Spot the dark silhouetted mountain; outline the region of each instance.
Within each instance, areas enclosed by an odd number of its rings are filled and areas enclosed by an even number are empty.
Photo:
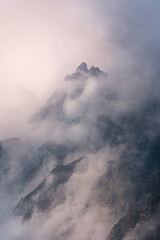
[[[93,65],[89,70],[86,63],[84,61],[76,70],[76,72],[70,75],[67,75],[65,78],[65,80],[87,80],[88,78],[95,77],[107,77],[107,74],[103,72],[97,67],[93,67]]]
[[[76,72],[86,72],[87,73],[88,72],[88,68],[86,63],[84,62],[82,62],[80,66],[77,68]]]

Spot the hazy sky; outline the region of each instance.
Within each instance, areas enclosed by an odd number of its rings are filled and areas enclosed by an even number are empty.
[[[59,1],[53,0],[32,0],[27,1],[23,0],[0,0],[0,66],[0,97],[1,95],[0,108],[1,115],[0,122],[0,139],[17,135],[23,135],[24,124],[52,92],[56,87],[61,85],[61,80],[66,74],[71,73],[82,61],[86,61],[90,66],[95,65],[110,73],[115,69],[119,71],[125,70],[130,71],[131,66],[139,66],[139,62],[145,61],[145,71],[152,71],[152,64],[157,64],[158,55],[157,50],[159,42],[159,31],[157,31],[159,24],[159,13],[160,5],[157,0],[151,1],[147,0],[133,1],[122,0],[118,1],[104,0],[97,1],[85,0],[80,1],[74,0],[63,0]],[[149,58],[152,54],[157,57],[153,59]],[[149,61],[146,61],[148,56]]]
[[[37,108],[37,104],[42,103],[47,96],[52,92],[62,78],[68,73],[72,72],[82,61],[86,61],[90,64],[98,64],[98,58],[101,59],[103,32],[99,17],[94,8],[89,2],[67,1],[25,1],[12,0],[8,1],[0,1],[0,30],[1,34],[0,43],[0,63],[1,67],[0,72],[0,80],[1,84],[0,93],[1,98],[0,105],[1,113],[0,128],[2,129],[0,138],[8,137],[8,128],[12,127],[9,132],[12,136],[12,129],[18,125],[19,131],[22,121],[29,117],[31,112]],[[16,133],[13,130],[13,135]]]

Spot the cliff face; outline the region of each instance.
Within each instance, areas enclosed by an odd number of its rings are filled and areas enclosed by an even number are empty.
[[[159,195],[149,204],[144,206],[143,208],[136,208],[131,210],[117,222],[111,231],[107,239],[110,240],[121,240],[125,238],[126,239],[132,239],[132,237],[134,237],[138,240],[158,240],[160,237],[160,195]],[[151,228],[149,227],[152,226]]]
[[[56,205],[61,204],[65,199],[65,194],[63,190],[63,184],[64,184],[68,181],[72,174],[75,169],[76,165],[82,160],[80,159],[78,160],[66,165],[59,165],[53,169],[47,177],[32,191],[26,196],[20,200],[20,201],[16,206],[14,209],[14,212],[16,216],[21,216],[23,219],[25,221],[30,219],[35,211],[45,211],[51,207],[56,207]]]

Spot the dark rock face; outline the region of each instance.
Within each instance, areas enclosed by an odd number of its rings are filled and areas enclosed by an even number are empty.
[[[47,178],[46,178],[31,192],[25,197],[21,199],[19,203],[15,206],[14,212],[16,216],[20,216],[22,217],[24,221],[30,219],[35,211],[43,211],[47,210],[50,206],[54,204],[54,206],[61,204],[64,200],[65,198],[65,194],[61,188],[69,179],[72,175],[77,165],[82,159],[78,160],[66,165],[59,165],[51,171]],[[60,191],[60,194],[57,192]]]
[[[126,235],[128,233],[132,231],[141,224],[141,229],[143,229],[143,224],[147,221],[151,220],[154,217],[157,223],[154,223],[155,227],[151,229],[153,230],[151,231],[146,231],[145,229],[145,234],[143,233],[139,234],[139,236],[135,236],[137,240],[158,240],[160,236],[160,195],[155,199],[148,205],[142,208],[136,208],[130,211],[116,223],[108,237],[107,240],[122,240]],[[154,215],[156,212],[156,218]],[[144,234],[145,236],[142,235]]]
[[[123,148],[119,154],[119,159],[109,163],[106,173],[99,182],[97,189],[99,189],[99,200],[104,204],[111,206],[116,216],[123,216],[113,228],[108,238],[110,240],[122,240],[127,235],[131,234],[140,224],[144,230],[145,234],[139,231],[134,239],[139,240],[147,240],[160,239],[160,196],[156,197],[160,192],[160,133],[157,127],[157,123],[153,121],[159,116],[160,111],[159,102],[151,101],[146,104],[144,103],[139,111],[126,113],[115,120],[109,118],[101,117],[98,119],[97,126],[99,130],[102,134],[102,138],[112,146],[112,148],[118,149],[122,144]],[[149,221],[154,222],[154,228],[150,230],[146,230],[142,225],[147,225]],[[150,132],[154,133],[151,137]]]
[[[76,72],[88,72],[88,68],[86,63],[84,62],[82,62],[80,66],[77,68]]]
[[[98,67],[96,67],[92,66],[89,70],[90,71],[88,71],[90,75],[95,76],[97,76],[102,73]]]
[[[160,189],[160,138],[160,132],[156,131],[156,124],[153,119],[150,119],[150,113],[151,111],[155,118],[159,116],[159,110],[158,103],[155,109],[155,103],[149,104],[144,104],[139,111],[126,113],[115,120],[108,118],[101,117],[98,121],[97,125],[104,141],[109,143],[113,148],[118,149],[123,146],[122,150],[119,153],[119,157],[118,161],[113,161],[109,163],[106,174],[102,178],[99,183],[98,189],[100,190],[100,199],[103,199],[105,203],[110,205],[114,210],[116,214],[124,214],[130,209],[134,208],[135,205],[141,207],[145,204],[149,203],[149,201],[159,193]],[[155,133],[151,137],[149,132]]]

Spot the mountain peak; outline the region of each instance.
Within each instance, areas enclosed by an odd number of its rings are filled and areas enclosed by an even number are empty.
[[[84,62],[82,62],[79,67],[78,67],[76,71],[88,72],[88,68],[86,63]]]
[[[97,76],[106,77],[107,75],[107,74],[103,72],[97,67],[92,66],[90,69],[88,69],[87,64],[88,63],[82,62],[78,67],[74,73],[70,75],[67,75],[65,78],[65,80],[74,80],[79,79],[86,80],[90,77],[99,77]]]
[[[100,69],[97,67],[92,66],[89,70],[89,73],[93,76],[95,76],[99,74],[100,73],[102,73]]]

